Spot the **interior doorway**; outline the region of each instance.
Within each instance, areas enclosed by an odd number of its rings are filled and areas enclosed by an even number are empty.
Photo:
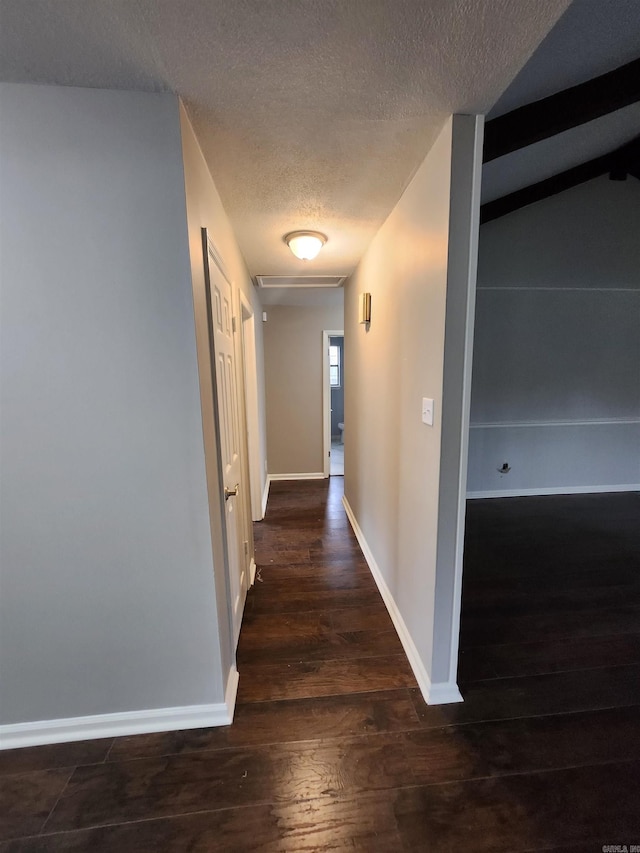
[[[323,334],[324,392],[324,422],[325,476],[344,476],[344,443],[345,427],[344,402],[344,330],[325,330]]]
[[[217,430],[216,445],[221,483],[221,497],[228,591],[228,601],[232,646],[233,650],[237,646],[249,579],[247,560],[249,549],[245,534],[248,521],[244,508],[246,480],[242,455],[242,436],[240,424],[237,365],[234,332],[233,288],[222,261],[206,229],[202,229],[204,257],[205,287],[213,392],[214,414]]]

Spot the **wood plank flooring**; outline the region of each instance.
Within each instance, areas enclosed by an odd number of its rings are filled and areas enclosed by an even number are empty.
[[[640,844],[640,497],[632,494],[480,501],[469,504],[461,638],[460,681],[465,703],[427,707],[341,507],[342,478],[325,481],[273,483],[266,520],[255,527],[259,579],[250,591],[238,651],[240,684],[235,721],[230,727],[158,734],[0,752],[0,853],[194,851],[198,853],[325,851],[546,851],[582,853],[609,845]]]

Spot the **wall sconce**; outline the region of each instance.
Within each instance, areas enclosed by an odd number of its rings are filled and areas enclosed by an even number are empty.
[[[369,324],[371,320],[371,293],[361,293],[359,296],[359,324]]]
[[[315,258],[323,246],[327,241],[327,236],[319,232],[305,231],[298,231],[289,233],[284,237],[285,241],[294,255],[301,260],[311,260]]]

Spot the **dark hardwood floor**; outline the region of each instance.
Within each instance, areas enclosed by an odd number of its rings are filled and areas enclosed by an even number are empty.
[[[235,721],[231,727],[158,734],[0,752],[0,853],[193,851],[200,853],[247,851],[381,851],[547,851],[580,853],[602,850],[603,845],[640,845],[640,497],[634,494],[479,501],[469,503],[459,677],[465,703],[427,707],[341,507],[342,478],[329,481],[273,483],[266,521],[255,526],[259,577],[249,594],[237,657],[241,677]]]

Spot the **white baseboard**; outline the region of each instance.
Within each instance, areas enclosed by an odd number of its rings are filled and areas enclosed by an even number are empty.
[[[312,472],[310,473],[301,473],[279,474],[270,474],[269,477],[270,481],[295,480],[302,480],[325,479],[326,475],[322,472]]]
[[[454,682],[437,682],[431,684],[428,697],[424,697],[427,704],[433,705],[459,703],[464,701],[457,684]]]
[[[114,713],[4,725],[0,726],[0,750],[59,743],[188,729],[215,727],[230,725],[233,719],[239,676],[234,665],[229,674],[224,702],[214,704],[164,708]]]
[[[440,682],[432,683],[422,660],[401,614],[372,553],[347,499],[343,495],[343,505],[358,542],[396,629],[425,701],[430,705],[462,702],[463,700],[456,683],[452,682]]]
[[[271,480],[269,476],[267,475],[266,479],[263,493],[262,498],[262,520],[266,513],[270,484]]]
[[[477,499],[533,496],[587,494],[618,492],[631,492],[640,491],[640,484],[620,484],[619,485],[589,486],[547,487],[524,489],[516,489],[473,491],[467,492],[467,499]]]
[[[251,558],[249,570],[249,587],[253,586],[255,579],[257,568],[254,558]]]
[[[225,704],[227,716],[227,722],[220,725],[227,725],[232,723],[234,717],[237,693],[239,681],[239,674],[237,668],[234,663],[230,670],[225,691]]]

